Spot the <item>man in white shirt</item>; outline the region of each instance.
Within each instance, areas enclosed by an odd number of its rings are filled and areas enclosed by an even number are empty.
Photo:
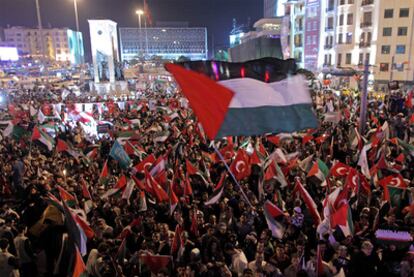
[[[231,270],[236,273],[239,275],[237,276],[242,276],[243,274],[244,269],[246,269],[248,265],[247,259],[243,251],[239,249],[236,249],[231,243],[227,243],[225,246],[225,250],[226,254],[230,255],[232,259]]]

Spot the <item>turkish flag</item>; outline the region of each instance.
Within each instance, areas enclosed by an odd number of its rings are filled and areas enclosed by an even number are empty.
[[[350,169],[349,166],[344,164],[340,162],[336,162],[332,167],[330,171],[330,174],[335,177],[342,177],[347,175]]]
[[[241,149],[238,150],[238,151],[235,159],[231,165],[230,168],[237,180],[240,180],[250,176],[251,172],[251,168],[250,164],[249,157],[245,150]]]

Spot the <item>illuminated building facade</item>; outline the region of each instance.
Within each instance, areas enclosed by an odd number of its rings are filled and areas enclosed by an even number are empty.
[[[69,62],[74,65],[83,63],[84,59],[84,50],[82,33],[66,28],[55,28],[43,29],[42,34],[40,33],[39,29],[22,27],[11,27],[0,30],[2,33],[1,37],[0,46],[7,47],[13,47],[17,48],[20,57],[40,58],[43,56],[42,49],[42,40],[46,58],[53,61],[64,62]]]
[[[120,35],[121,55],[121,59],[124,61],[128,61],[142,57],[149,59],[153,57],[160,57],[163,59],[172,60],[176,60],[181,57],[185,57],[194,60],[206,60],[208,56],[207,39],[207,28],[175,27],[155,27],[153,28],[119,28]]]

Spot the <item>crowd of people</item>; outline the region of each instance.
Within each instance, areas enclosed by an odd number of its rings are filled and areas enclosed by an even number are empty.
[[[9,118],[14,132],[3,133],[0,145],[2,175],[0,179],[0,276],[245,276],[414,276],[414,251],[411,247],[411,236],[414,232],[414,207],[411,202],[414,147],[411,143],[412,111],[411,97],[396,93],[383,99],[369,99],[366,129],[359,134],[359,95],[338,96],[320,91],[313,92],[314,107],[320,121],[319,128],[298,133],[248,137],[229,137],[212,142],[207,139],[187,103],[178,92],[170,95],[147,90],[137,99],[126,99],[121,106],[114,100],[101,101],[90,116],[97,122],[109,122],[106,130],[91,136],[84,127],[91,123],[72,116],[74,103],[89,103],[90,99],[70,96],[63,101],[58,94],[39,94],[35,87],[31,92],[22,90],[13,97],[1,116]],[[240,153],[247,153],[249,163],[233,178],[224,163],[234,170],[240,170],[232,164]],[[47,133],[45,124],[54,126],[52,149],[32,133],[36,130]],[[114,145],[120,143],[129,157],[127,167],[111,154]],[[47,115],[56,103],[63,103],[58,116],[48,119]],[[276,215],[269,211],[265,203],[282,212]],[[343,165],[344,170],[336,172],[338,165]],[[315,168],[325,174],[313,174]],[[39,112],[47,116],[39,120]]]

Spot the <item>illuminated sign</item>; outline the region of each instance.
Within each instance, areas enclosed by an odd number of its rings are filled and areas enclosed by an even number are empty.
[[[0,47],[0,61],[16,61],[19,59],[18,54],[17,48],[13,47]]]

